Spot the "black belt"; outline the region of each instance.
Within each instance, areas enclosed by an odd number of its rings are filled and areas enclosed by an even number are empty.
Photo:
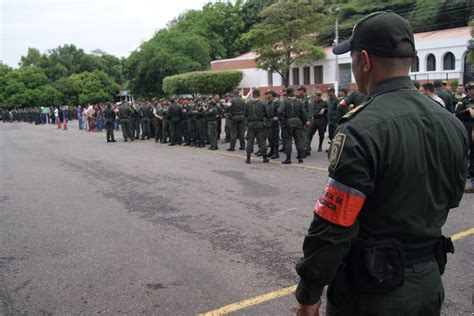
[[[435,258],[435,254],[434,245],[431,245],[426,247],[407,250],[409,249],[404,249],[405,262],[405,266],[409,266],[413,265],[430,261]]]

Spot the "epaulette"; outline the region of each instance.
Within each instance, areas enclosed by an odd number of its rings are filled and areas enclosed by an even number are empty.
[[[343,116],[342,117],[339,121],[339,123],[350,120],[351,119],[358,113],[371,103],[373,99],[370,99],[350,111]]]

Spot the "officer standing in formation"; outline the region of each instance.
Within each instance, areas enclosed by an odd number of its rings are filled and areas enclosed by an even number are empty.
[[[303,106],[299,99],[294,95],[294,91],[291,87],[286,90],[286,95],[278,109],[278,114],[281,122],[282,134],[286,158],[282,163],[285,164],[291,164],[292,140],[294,139],[297,151],[297,158],[299,163],[303,163],[303,158],[306,147],[304,140],[304,127],[309,125],[310,123],[307,119],[307,114],[303,107]]]
[[[131,107],[127,101],[126,101],[119,106],[119,115],[120,123],[123,135],[124,142],[127,142],[129,138],[132,141],[134,141],[134,137],[133,132],[131,120],[132,119],[133,111]]]
[[[279,159],[279,151],[278,149],[279,145],[280,125],[278,117],[278,110],[280,103],[278,98],[276,92],[268,89],[265,93],[266,107],[267,113],[269,116],[266,120],[267,135],[268,141],[270,148],[268,155],[271,159]]]
[[[325,188],[314,209],[314,217],[303,245],[304,257],[297,262],[296,270],[301,279],[297,288],[298,315],[317,315],[323,288],[328,285],[326,315],[439,315],[444,297],[444,291],[441,279],[446,263],[446,252],[453,252],[451,240],[442,236],[442,227],[446,221],[449,210],[458,206],[464,191],[469,143],[465,128],[454,116],[419,93],[408,76],[412,60],[416,55],[413,32],[408,22],[391,11],[371,13],[357,23],[349,40],[332,49],[335,54],[351,53],[353,73],[360,91],[368,96],[367,101],[344,116],[340,121],[331,144],[329,160],[329,176]]]
[[[466,193],[474,193],[474,82],[472,82],[467,84],[465,88],[467,95],[461,100],[457,103],[455,112],[457,117],[461,120],[466,129],[467,135],[469,139],[470,144],[469,161],[469,165],[468,174],[470,178],[470,182],[469,186],[465,190]]]
[[[239,150],[245,150],[245,104],[239,94],[239,90],[235,90],[232,97],[229,101],[227,105],[227,110],[230,126],[230,146],[226,151],[235,151],[235,146],[238,138],[240,145]]]
[[[106,129],[106,134],[107,142],[116,142],[114,138],[114,126],[116,118],[116,114],[113,109],[112,110],[111,104],[108,104],[106,109],[104,110],[104,114]]]
[[[317,130],[319,138],[318,148],[318,152],[321,152],[327,125],[327,113],[328,105],[326,101],[322,99],[322,95],[321,91],[317,91],[314,97],[314,101],[312,107],[312,115],[311,120],[312,118],[310,129],[308,142],[309,146],[308,150],[311,152],[311,146],[312,140]]]
[[[247,143],[246,149],[247,153],[246,163],[249,164],[251,163],[251,155],[254,149],[254,141],[256,137],[259,148],[259,152],[262,153],[263,163],[268,163],[269,161],[267,157],[267,148],[266,141],[267,131],[265,126],[265,122],[270,116],[267,111],[265,104],[260,100],[260,93],[258,89],[254,89],[253,92],[253,98],[246,103],[245,108],[245,117],[248,123],[246,139]]]

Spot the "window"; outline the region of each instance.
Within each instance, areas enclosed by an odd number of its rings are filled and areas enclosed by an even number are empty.
[[[268,71],[267,74],[267,78],[268,86],[273,86],[273,72]]]
[[[317,84],[322,84],[323,82],[323,66],[321,65],[319,66],[314,66],[314,83]]]
[[[411,72],[419,72],[419,60],[418,56],[415,56],[412,61],[411,70]]]
[[[299,68],[293,68],[293,85],[298,85],[300,84],[299,75]]]
[[[305,85],[309,85],[310,83],[310,67],[304,67],[303,70],[304,83]]]
[[[443,70],[454,70],[455,68],[455,59],[454,55],[450,52],[447,52],[443,59]]]
[[[433,54],[429,54],[427,57],[427,71],[435,71],[436,69],[436,59],[434,55]]]

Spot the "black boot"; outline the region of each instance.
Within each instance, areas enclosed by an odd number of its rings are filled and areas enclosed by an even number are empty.
[[[262,158],[263,156],[263,163],[268,163],[269,161],[267,157],[267,155],[263,155]]]
[[[270,157],[273,156],[274,152],[274,146],[272,146],[271,145],[270,150],[267,155],[268,156]]]
[[[245,162],[248,164],[252,163],[251,162],[251,155],[247,155],[247,158]]]
[[[282,164],[291,164],[291,154],[286,154],[287,157],[286,160],[282,161]]]
[[[279,157],[278,145],[273,147],[275,148],[274,149],[273,154],[270,158],[271,159],[278,159]]]

